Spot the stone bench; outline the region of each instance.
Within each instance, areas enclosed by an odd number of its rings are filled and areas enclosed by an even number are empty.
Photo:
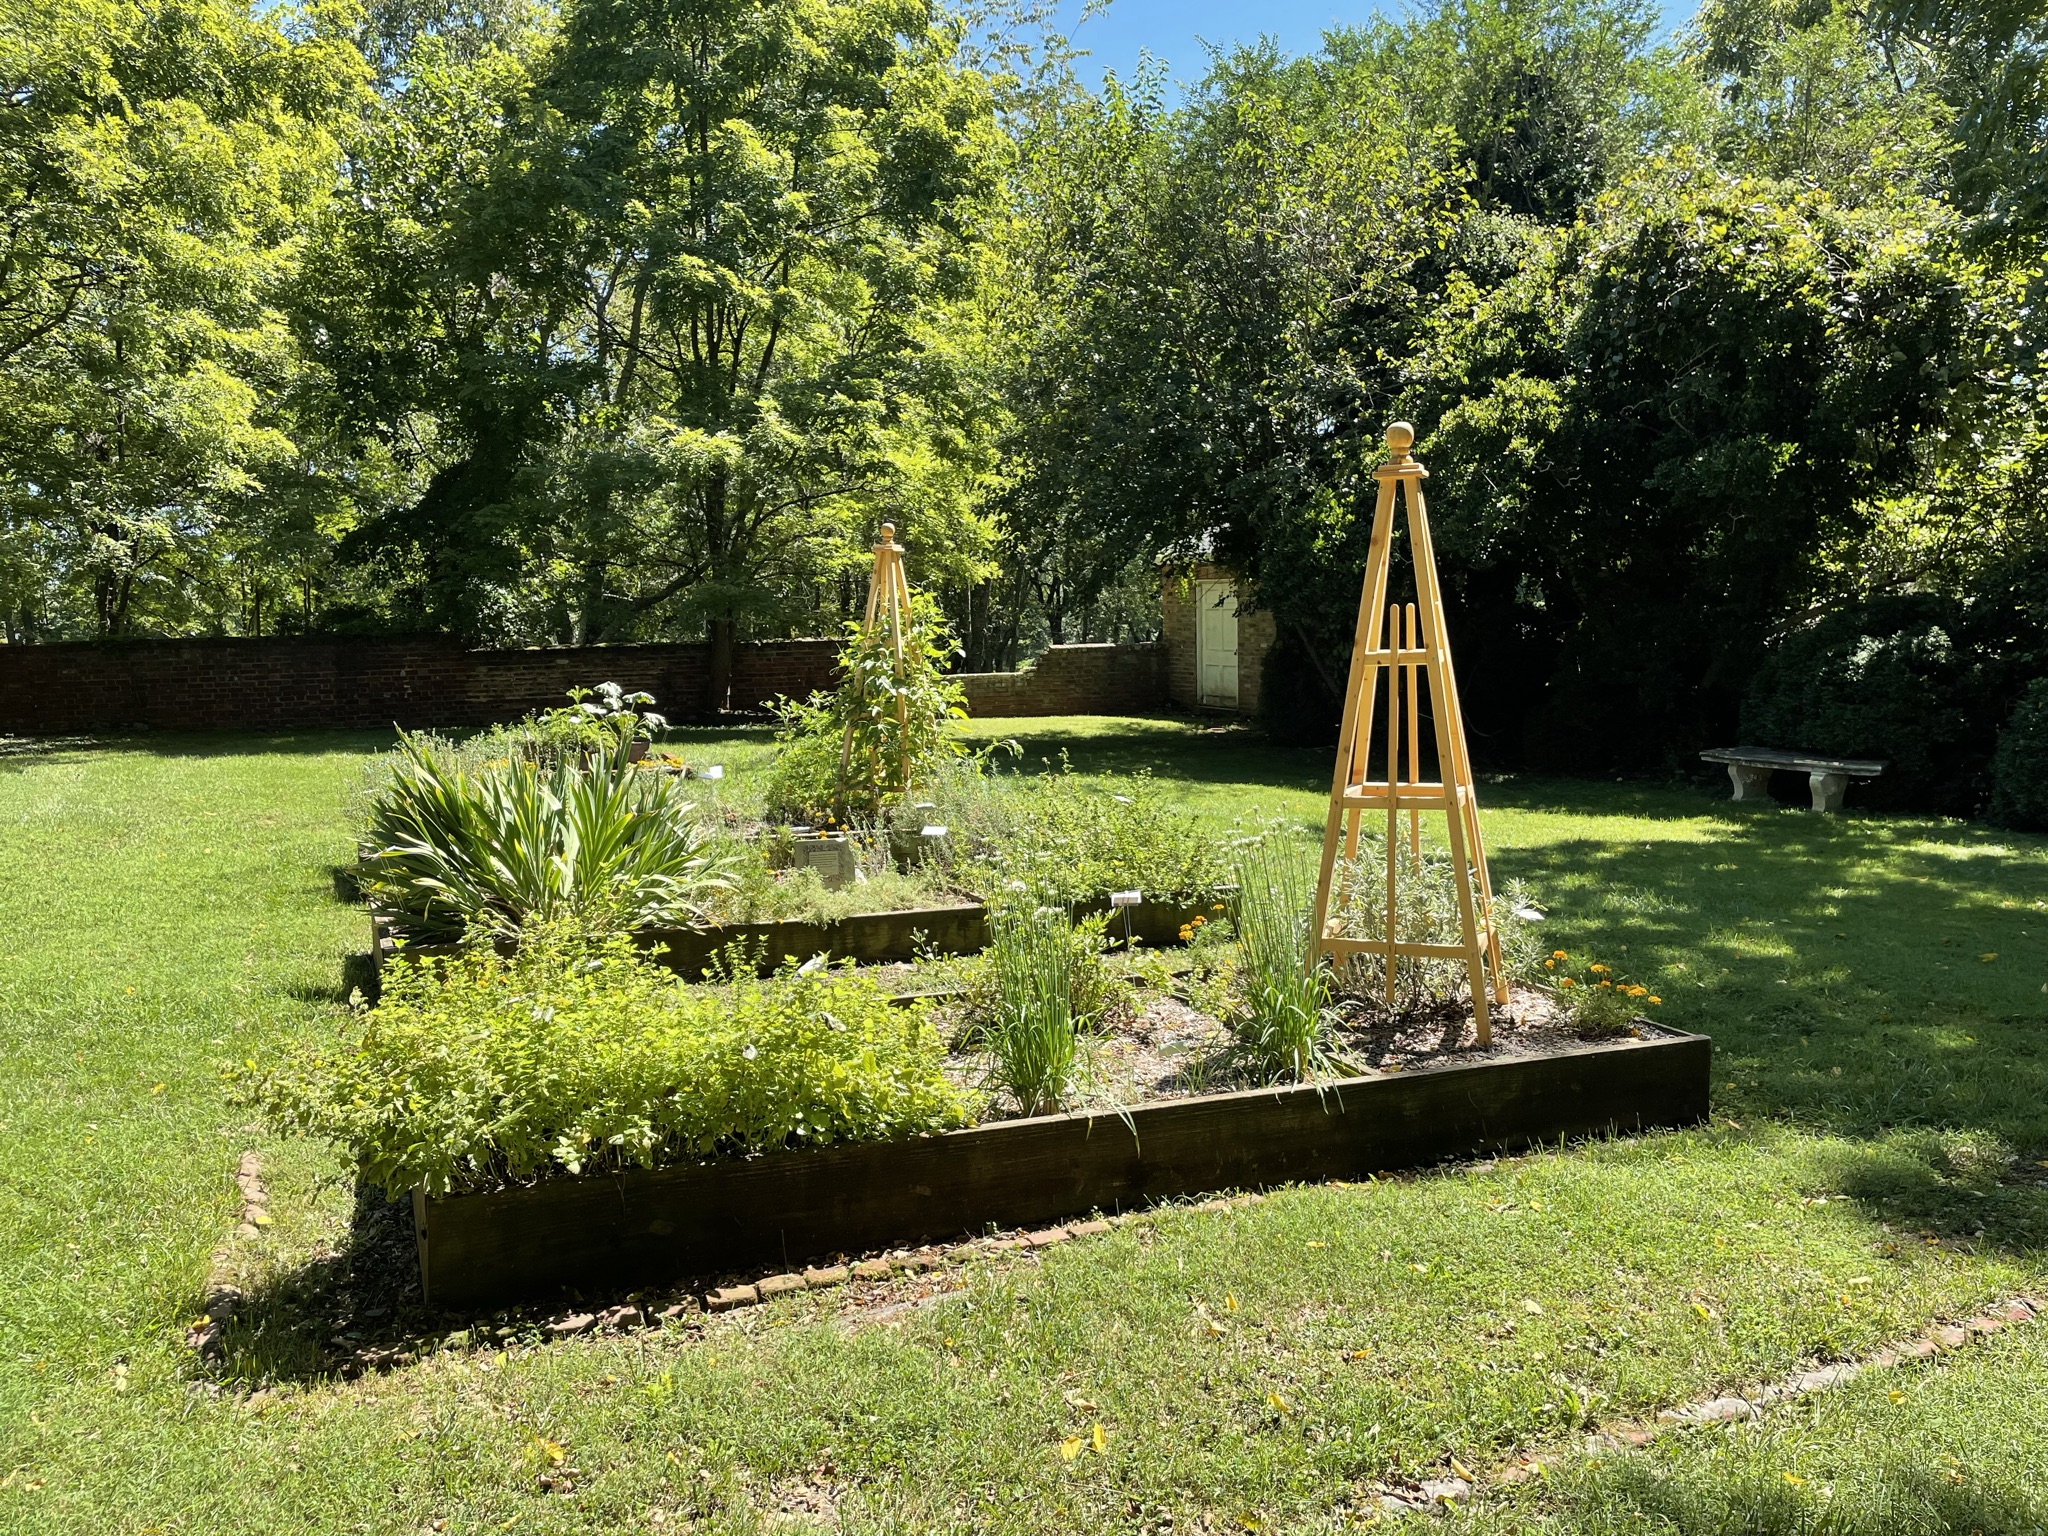
[[[1770,773],[1781,770],[1806,772],[1815,812],[1839,811],[1849,779],[1865,780],[1881,776],[1887,764],[1882,761],[1835,758],[1759,747],[1736,747],[1702,751],[1702,760],[1726,765],[1733,787],[1734,801],[1767,798]]]

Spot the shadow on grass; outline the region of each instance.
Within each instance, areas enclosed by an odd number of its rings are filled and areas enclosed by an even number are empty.
[[[2048,865],[2042,841],[1964,824],[1693,806],[1666,791],[1635,791],[1693,819],[1709,813],[1722,825],[1708,840],[1574,841],[1496,851],[1495,879],[1526,881],[1549,909],[1543,942],[1606,961],[1663,994],[1660,1021],[1710,1035],[1715,1043],[1714,1113],[1737,1126],[1786,1122],[1864,1142],[1867,1153],[1841,1159],[1839,1188],[1879,1218],[1924,1236],[1993,1245],[2018,1255],[2048,1252],[2048,1185],[2039,1164],[2048,1158],[2048,1004],[2042,997],[2042,939],[2048,936]],[[1515,797],[1524,808],[1570,810],[1563,786],[1534,784]],[[1630,794],[1626,786],[1593,786],[1596,801]]]
[[[439,1338],[438,1316],[427,1308],[422,1293],[410,1200],[390,1200],[380,1190],[358,1183],[349,1229],[339,1249],[272,1277],[242,1298],[221,1331],[222,1355],[215,1372],[220,1379],[249,1384],[356,1376]]]
[[[392,1199],[375,1187],[358,1182],[348,1231],[339,1249],[269,1277],[240,1299],[220,1332],[221,1355],[211,1369],[215,1380],[247,1386],[352,1378],[409,1364],[448,1342],[453,1329],[478,1342],[537,1344],[552,1336],[547,1325],[579,1309],[597,1311],[626,1299],[629,1293],[614,1288],[585,1295],[571,1291],[552,1301],[500,1309],[487,1315],[449,1312],[429,1305],[423,1295],[411,1198]]]
[[[397,741],[393,729],[359,729],[305,730],[262,733],[246,731],[137,733],[99,738],[98,745],[104,748],[140,752],[171,758],[211,758],[272,755],[372,754],[389,750]]]
[[[1275,747],[1251,726],[1192,718],[1146,718],[1104,722],[1113,728],[1097,732],[1071,725],[1044,727],[1034,720],[976,722],[972,734],[977,745],[1014,739],[1021,751],[1015,756],[1000,750],[993,759],[1001,770],[1031,773],[1059,771],[1063,755],[1075,772],[1097,774],[1148,772],[1163,782],[1327,791],[1332,755],[1326,750]]]
[[[1839,1488],[1824,1493],[1812,1485],[1825,1479],[1801,1476],[1795,1484],[1780,1467],[1733,1478],[1710,1458],[1674,1470],[1633,1456],[1604,1462],[1582,1476],[1567,1506],[1579,1529],[1605,1531],[1641,1528],[1684,1532],[1691,1536],[1794,1536],[1824,1530],[1834,1536],[1897,1536],[1903,1532],[2011,1533],[2038,1532],[2048,1525],[2048,1504],[2020,1489],[1988,1487],[1974,1480],[1958,1482],[1934,1467],[1897,1460],[1836,1479]]]

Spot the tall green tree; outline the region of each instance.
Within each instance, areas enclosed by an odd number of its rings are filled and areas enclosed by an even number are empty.
[[[1418,397],[1443,552],[1467,571],[1512,571],[1521,624],[1543,638],[1545,677],[1530,698],[1533,749],[1553,763],[1581,767],[1672,762],[1734,730],[1742,692],[1773,639],[1842,592],[1842,572],[1861,563],[1890,502],[1931,493],[1978,450],[1970,429],[2032,396],[2022,286],[1969,256],[1956,215],[1910,194],[1845,209],[1821,192],[1794,194],[1684,161],[1640,177],[1602,207],[1599,221],[1550,238],[1518,276],[1447,323],[1424,368]]]
[[[919,0],[587,0],[567,13],[559,38],[487,82],[475,61],[422,52],[378,160],[388,218],[377,239],[339,243],[384,282],[368,287],[343,268],[332,286],[342,306],[381,292],[343,327],[371,357],[397,337],[422,360],[388,398],[359,402],[392,444],[432,436],[423,494],[375,519],[357,545],[420,578],[431,618],[459,628],[485,627],[478,594],[527,609],[529,626],[577,642],[708,628],[721,679],[743,625],[773,631],[836,590],[883,518],[893,518],[937,566],[977,560],[988,535],[975,498],[989,466],[983,360],[973,315],[986,296],[979,231],[1003,149],[987,80],[960,61],[957,29]],[[413,181],[442,193],[427,219],[406,220]],[[432,134],[437,121],[483,129],[500,116],[503,132]]]
[[[221,530],[262,522],[269,478],[291,472],[295,452],[288,397],[300,362],[280,304],[308,219],[333,188],[334,126],[363,78],[355,50],[312,29],[293,35],[234,0],[86,0],[80,4],[19,0],[0,19],[0,443],[12,630],[22,637],[80,622],[102,636],[126,633],[144,620],[186,623],[226,554]]]

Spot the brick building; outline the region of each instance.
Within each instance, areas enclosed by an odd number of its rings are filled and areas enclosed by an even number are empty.
[[[1264,660],[1276,637],[1272,615],[1265,610],[1244,611],[1248,594],[1233,572],[1212,562],[1162,568],[1160,585],[1166,693],[1172,705],[1248,715],[1256,712]]]

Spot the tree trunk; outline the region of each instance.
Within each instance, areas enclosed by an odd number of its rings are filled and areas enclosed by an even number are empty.
[[[729,614],[709,619],[710,661],[710,684],[706,707],[711,713],[728,711],[730,704],[735,652],[735,621]]]

